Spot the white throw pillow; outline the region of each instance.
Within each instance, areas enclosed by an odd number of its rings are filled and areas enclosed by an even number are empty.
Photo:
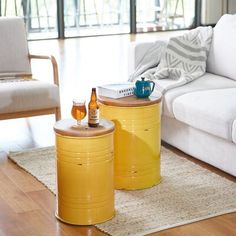
[[[227,14],[222,16],[216,25],[214,29],[213,37],[212,42],[207,62],[207,71],[212,73],[230,78],[236,80],[236,14],[232,15]]]

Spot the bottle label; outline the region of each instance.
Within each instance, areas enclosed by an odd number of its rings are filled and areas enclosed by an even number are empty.
[[[98,124],[99,122],[99,109],[89,109],[89,121],[87,121],[91,124]]]

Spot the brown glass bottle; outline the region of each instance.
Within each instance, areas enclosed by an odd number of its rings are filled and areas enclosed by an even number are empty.
[[[99,125],[99,106],[97,100],[96,88],[92,88],[91,98],[89,103],[88,106],[88,123],[89,127],[98,127]]]

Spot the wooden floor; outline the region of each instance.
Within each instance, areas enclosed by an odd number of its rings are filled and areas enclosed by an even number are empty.
[[[52,127],[55,121],[53,116],[43,116],[34,118],[0,121],[0,236],[26,236],[33,235],[37,236],[82,235],[94,236],[105,235],[94,227],[76,226],[67,225],[58,221],[54,216],[55,210],[55,196],[34,178],[7,159],[7,152],[37,147],[54,145],[54,135]],[[128,60],[127,55],[129,42],[134,40],[139,41],[147,41],[166,38],[172,34],[180,34],[183,32],[176,32],[172,33],[158,33],[142,34],[135,36],[126,35],[95,37],[77,39],[34,41],[29,43],[30,52],[34,54],[51,54],[55,55],[59,65],[60,71],[60,77],[62,109],[62,118],[70,117],[71,101],[73,97],[85,97],[88,101],[91,88],[100,84],[122,81],[127,81],[127,75]],[[220,236],[227,235],[231,236],[236,235],[236,213],[233,213],[178,227],[153,234],[154,235],[170,236],[199,235]],[[33,73],[43,80],[50,81],[51,77],[49,75],[51,71],[50,67],[46,64],[34,62],[33,67]],[[210,170],[235,182],[235,178],[186,155],[176,149],[165,144],[169,148],[188,159]]]

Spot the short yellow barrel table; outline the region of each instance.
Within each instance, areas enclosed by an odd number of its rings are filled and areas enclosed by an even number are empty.
[[[160,171],[160,141],[161,97],[161,93],[159,96],[139,99],[133,96],[118,99],[114,99],[105,97],[99,97],[100,107],[100,112],[101,116],[111,120],[115,123],[116,128],[114,137],[115,137],[114,173],[115,189],[141,189],[150,187],[160,183],[161,178]]]
[[[114,216],[114,200],[113,155],[113,139],[114,123],[104,119],[100,121],[99,127],[95,128],[90,128],[85,124],[79,127],[76,125],[76,121],[71,119],[59,120],[55,125],[54,129],[56,136],[56,160],[57,182],[57,204],[56,217],[62,221],[67,223],[79,225],[87,225],[99,223],[109,220]]]

